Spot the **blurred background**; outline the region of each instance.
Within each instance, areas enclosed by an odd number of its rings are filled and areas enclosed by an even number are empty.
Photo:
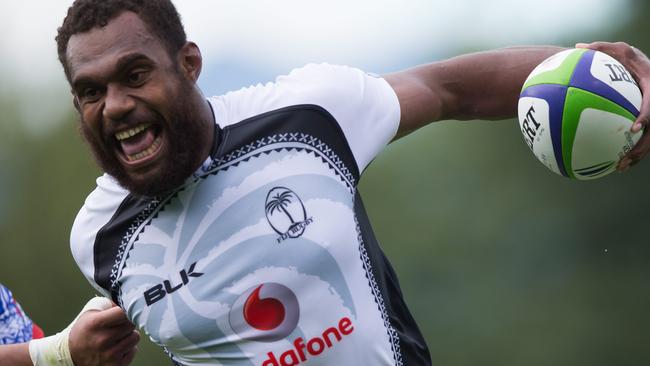
[[[554,175],[537,161],[524,142],[515,119],[501,122],[443,122],[427,127],[389,146],[368,169],[359,187],[380,242],[399,275],[405,297],[427,340],[435,365],[650,365],[650,242],[648,238],[650,163],[647,159],[630,171],[590,182],[573,181]],[[543,2],[440,0],[311,0],[241,1],[175,0],[190,36],[203,50],[205,66],[200,84],[206,95],[214,95],[254,83],[265,82],[306,63],[324,61],[351,65],[379,74],[472,51],[522,44],[554,44],[572,47],[577,42],[599,40],[625,40],[650,54],[650,3],[639,0],[551,0]],[[93,292],[73,262],[68,245],[70,225],[99,173],[79,136],[69,90],[56,57],[54,38],[71,0],[52,0],[45,2],[0,0],[0,275],[0,282],[10,287],[27,312],[49,335],[66,326]],[[144,339],[134,365],[169,364],[162,352]]]

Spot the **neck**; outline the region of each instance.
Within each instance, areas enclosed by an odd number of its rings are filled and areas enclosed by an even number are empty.
[[[193,103],[199,112],[197,117],[200,119],[204,132],[200,140],[197,146],[201,152],[200,156],[202,158],[199,164],[202,164],[209,156],[213,148],[216,124],[212,108],[210,104],[200,91],[198,91]]]
[[[202,120],[205,121],[206,126],[205,129],[206,142],[202,152],[203,160],[205,160],[210,154],[212,150],[214,143],[216,123],[214,114],[211,106],[208,100],[203,97],[202,110]]]

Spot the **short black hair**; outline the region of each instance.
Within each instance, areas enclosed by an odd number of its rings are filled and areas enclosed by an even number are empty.
[[[58,29],[58,33],[56,37],[58,56],[59,60],[63,66],[66,77],[70,80],[69,70],[67,64],[66,53],[69,40],[72,35],[88,31],[96,27],[105,27],[109,21],[126,11],[130,11],[136,13],[152,33],[162,41],[171,56],[181,49],[187,41],[186,34],[179,15],[171,0],[76,0],[69,8],[62,25]]]

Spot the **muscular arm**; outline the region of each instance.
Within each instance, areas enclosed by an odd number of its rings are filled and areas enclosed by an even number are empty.
[[[538,47],[514,47],[464,55],[384,76],[397,94],[401,109],[401,119],[396,138],[403,136],[431,122],[450,119],[460,120],[475,119],[493,120],[515,117],[519,92],[525,79],[536,65],[551,55],[563,50],[563,48],[550,46]],[[596,42],[589,44],[579,44],[575,47],[588,48],[606,53],[617,59],[632,73],[640,88],[643,95],[642,106],[631,130],[636,133],[650,124],[650,59],[641,51],[623,42]],[[619,163],[618,170],[624,170],[640,161],[650,152],[650,128],[645,128],[642,136],[636,145]]]
[[[478,119],[491,120],[515,117],[518,97],[525,79],[535,66],[548,57],[562,50],[560,47],[542,46],[538,47],[514,47],[464,55],[390,74],[384,76],[397,94],[401,109],[401,119],[397,137],[403,136],[431,122],[450,119],[459,120]]]

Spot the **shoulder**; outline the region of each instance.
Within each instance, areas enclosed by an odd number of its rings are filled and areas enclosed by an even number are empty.
[[[278,76],[274,82],[252,86],[209,99],[215,110],[217,124],[222,128],[234,125],[249,118],[286,107],[300,105],[314,105],[320,107],[329,113],[340,127],[357,162],[361,172],[395,135],[399,126],[400,114],[399,102],[394,91],[387,81],[380,77],[352,67],[323,63],[321,64],[310,64],[292,71],[286,75]]]
[[[129,192],[118,184],[111,176],[105,174],[97,179],[97,186],[89,195],[77,215],[71,230],[70,242],[72,254],[77,264],[86,278],[97,288],[94,282],[94,246],[96,237],[100,229],[109,222],[124,200],[129,196]]]
[[[256,115],[293,105],[308,104],[317,105],[325,109],[337,119],[345,118],[345,111],[360,110],[366,107],[371,103],[378,102],[377,97],[385,101],[396,101],[396,97],[389,84],[381,78],[353,67],[322,63],[308,65],[293,70],[285,75],[278,76],[275,81],[243,88],[211,99],[216,108],[217,121],[221,127],[225,127]]]

